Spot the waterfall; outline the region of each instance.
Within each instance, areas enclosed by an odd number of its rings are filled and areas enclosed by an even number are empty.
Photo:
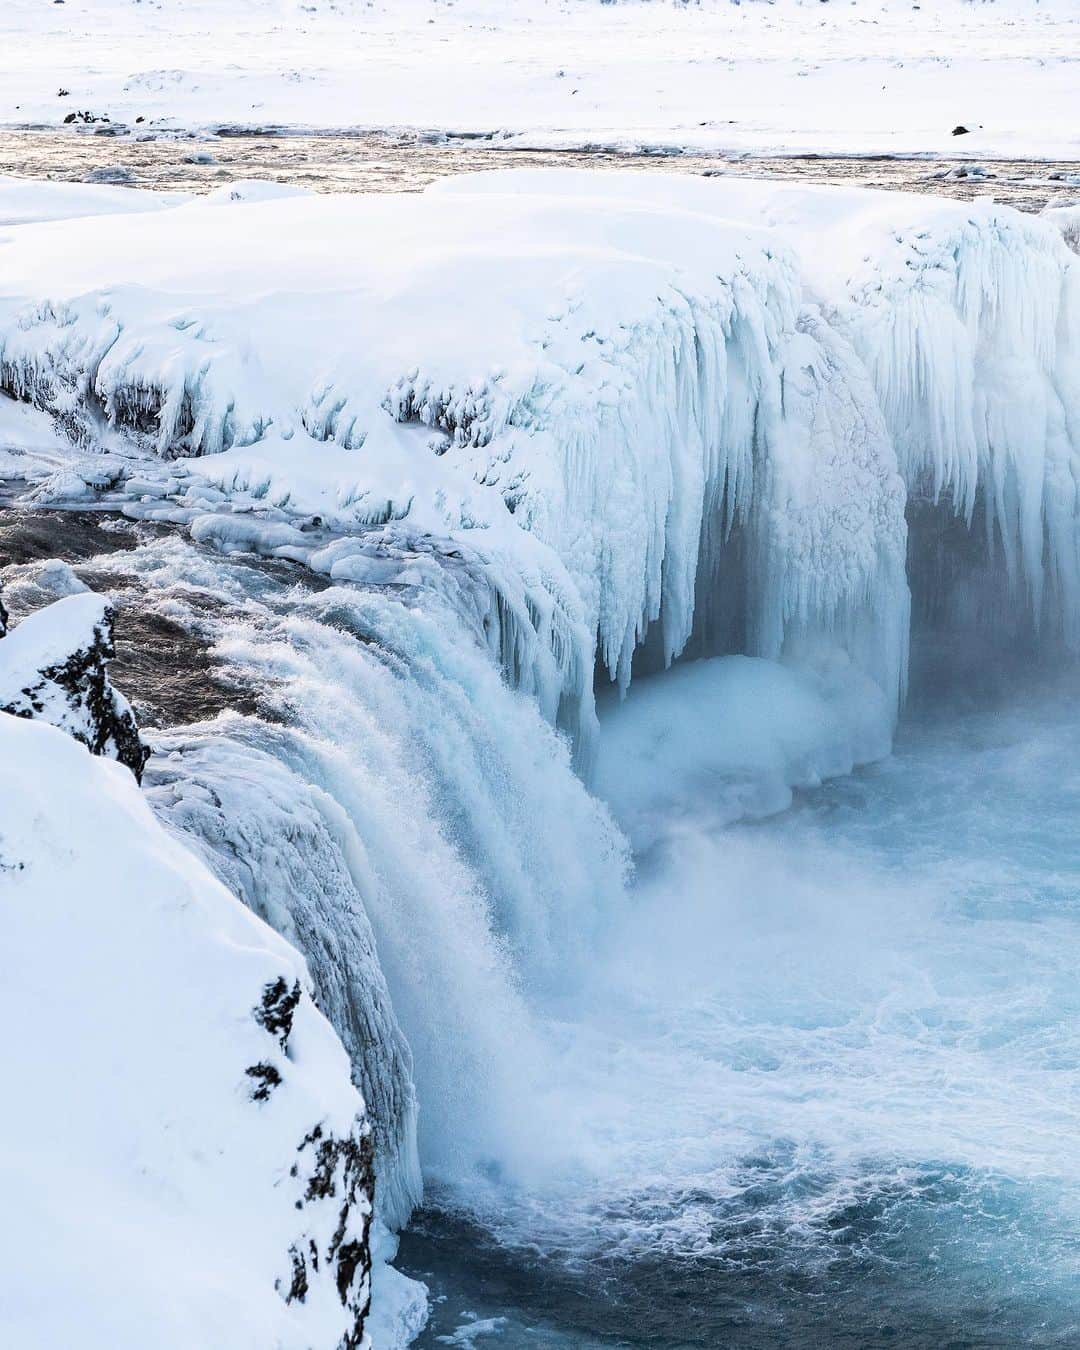
[[[389,590],[298,584],[296,571],[214,556],[174,536],[101,561],[114,578],[119,567],[145,591],[139,603],[187,624],[211,642],[226,671],[258,696],[259,715],[223,714],[217,720],[156,734],[145,780],[159,817],[195,845],[224,882],[306,954],[321,1006],[346,1044],[372,1117],[377,1143],[377,1205],[388,1225],[400,1226],[421,1197],[420,1157],[431,1176],[458,1177],[486,1167],[495,1154],[507,1166],[506,1139],[516,1139],[510,1162],[527,1171],[557,1135],[559,1121],[538,1115],[522,1130],[523,1107],[557,1071],[550,1045],[536,1030],[536,1001],[564,995],[580,981],[606,923],[625,901],[626,845],[608,813],[574,774],[569,745],[541,715],[531,697],[508,687],[485,649],[447,608]]]

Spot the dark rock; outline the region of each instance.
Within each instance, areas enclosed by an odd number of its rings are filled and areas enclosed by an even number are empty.
[[[301,988],[298,980],[290,987],[282,976],[266,986],[260,1003],[254,1010],[253,1014],[257,1022],[278,1039],[280,1046],[285,1049],[292,1027],[294,1015],[301,996]]]
[[[281,1074],[275,1066],[266,1062],[261,1062],[247,1068],[245,1072],[247,1076],[253,1080],[255,1085],[252,1090],[252,1100],[262,1102],[268,1101],[273,1090],[280,1085],[282,1081]]]

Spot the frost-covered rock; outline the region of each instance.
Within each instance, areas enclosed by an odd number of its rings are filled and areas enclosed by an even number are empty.
[[[4,635],[3,612],[0,617],[0,711],[18,716],[43,720],[67,732],[96,754],[120,760],[139,779],[150,750],[143,744],[130,705],[108,682],[106,667],[113,654],[112,611],[104,599],[82,588],[29,615]],[[63,563],[45,574],[62,588],[78,580]]]
[[[159,826],[128,773],[44,723],[0,714],[0,942],[8,967],[0,988],[0,1018],[9,1030],[2,1058],[6,1109],[0,1122],[0,1165],[6,1217],[0,1241],[6,1293],[0,1308],[0,1341],[32,1350],[75,1344],[121,1350],[153,1344],[169,1350],[203,1347],[359,1350],[370,1293],[371,1148],[369,1132],[344,1051],[311,999],[304,961]]]

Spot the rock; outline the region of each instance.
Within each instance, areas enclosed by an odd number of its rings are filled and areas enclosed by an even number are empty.
[[[24,618],[16,627],[6,632],[0,645],[0,710],[20,717],[43,720],[63,730],[88,747],[93,754],[113,758],[126,765],[139,780],[150,750],[142,742],[131,706],[109,683],[105,669],[114,652],[112,611],[101,596],[88,592],[69,595]]]

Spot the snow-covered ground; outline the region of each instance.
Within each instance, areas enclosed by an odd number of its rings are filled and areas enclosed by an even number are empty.
[[[1074,114],[1080,50],[1075,0],[931,0],[920,5],[909,0],[774,0],[702,0],[702,4],[587,0],[310,0],[64,0],[7,0],[0,11],[0,124],[57,126],[72,113],[146,129],[274,125],[483,133],[516,145],[693,148],[713,151],[1013,155],[1071,158],[1080,154],[1080,134]]]

